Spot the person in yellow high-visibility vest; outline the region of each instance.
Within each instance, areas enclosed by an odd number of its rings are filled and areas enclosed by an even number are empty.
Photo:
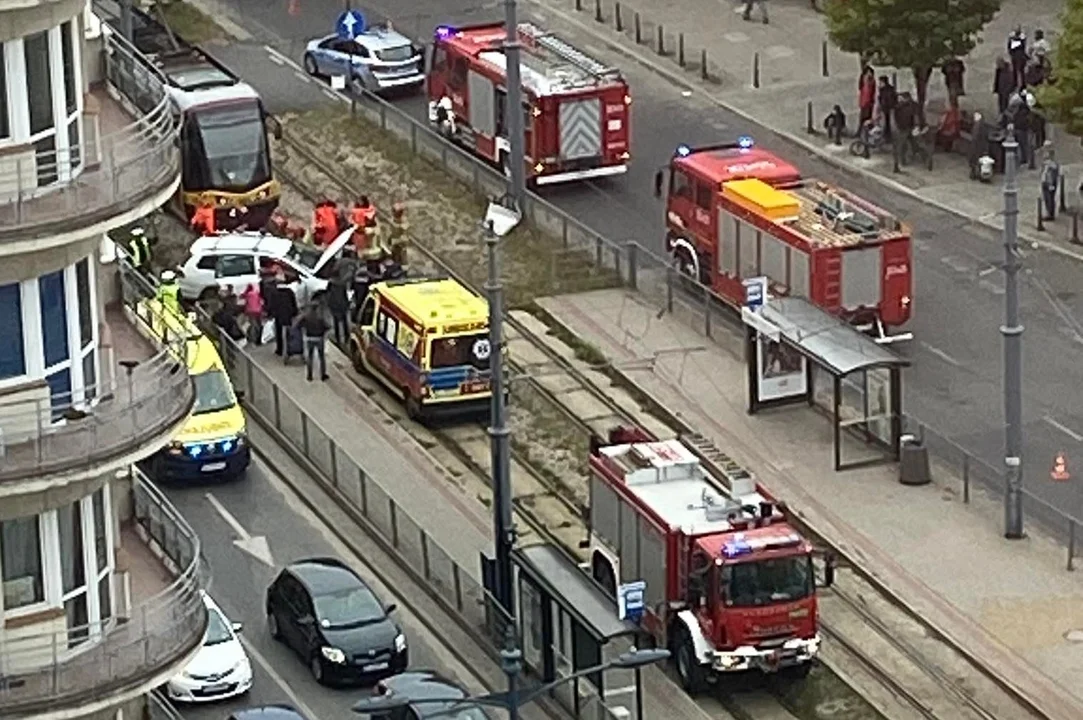
[[[167,270],[162,272],[156,294],[156,298],[161,304],[163,309],[167,309],[180,316],[182,312],[180,301],[180,289],[173,271]]]

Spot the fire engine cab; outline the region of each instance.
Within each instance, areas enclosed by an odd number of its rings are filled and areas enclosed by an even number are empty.
[[[661,646],[671,649],[681,682],[690,693],[701,692],[717,673],[755,670],[806,675],[820,647],[812,547],[789,523],[747,472],[739,470],[724,476],[710,474],[695,454],[679,440],[645,441],[646,435],[637,429],[619,428],[611,432],[607,444],[597,438],[592,441],[590,499],[590,570],[595,581],[614,594],[622,583],[645,582],[642,628]]]
[[[630,157],[630,94],[620,71],[600,62],[560,38],[530,23],[518,25],[521,45],[521,79],[524,95],[524,146],[527,179],[536,186],[625,174]],[[428,78],[429,118],[442,134],[508,171],[509,144],[506,123],[506,59],[503,48],[506,35],[502,23],[458,28],[436,28]]]
[[[911,229],[892,214],[840,188],[815,180],[803,179],[797,168],[755,145],[749,137],[737,142],[696,148],[680,145],[669,163],[669,179],[666,197],[666,247],[681,271],[712,289],[737,308],[744,304],[744,278],[767,277],[771,295],[798,295],[845,319],[883,343],[911,339],[912,333],[888,333],[909,321],[912,305]],[[663,170],[655,176],[655,195],[663,194]]]

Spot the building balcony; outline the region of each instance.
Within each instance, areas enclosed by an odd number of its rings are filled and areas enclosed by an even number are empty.
[[[174,437],[190,414],[194,401],[194,389],[183,362],[184,342],[179,338],[175,344],[137,364],[122,359],[119,368],[110,373],[111,379],[97,387],[84,388],[78,395],[53,395],[44,379],[9,390],[0,400],[0,497],[41,492],[51,487],[97,477],[126,467],[154,453]]]
[[[117,572],[112,576],[115,613],[108,620],[88,626],[69,627],[63,609],[19,627],[0,628],[0,716],[33,719],[91,714],[121,705],[157,687],[181,670],[200,648],[208,621],[201,593],[206,578],[197,535],[166,497],[138,471],[133,472],[130,503],[134,506],[134,519],[122,527],[117,555]]]
[[[41,251],[85,240],[141,217],[170,200],[180,184],[180,159],[177,144],[177,127],[166,96],[135,122],[106,92],[99,90],[86,95],[80,142],[71,149],[52,151],[32,143],[5,147],[0,152],[0,257]]]

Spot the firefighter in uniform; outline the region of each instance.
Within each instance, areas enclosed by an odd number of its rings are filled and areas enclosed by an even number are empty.
[[[190,224],[193,230],[205,236],[215,234],[216,230],[215,207],[214,199],[206,197],[201,200],[191,219]]]
[[[336,204],[330,200],[324,200],[316,205],[313,215],[313,230],[312,235],[313,243],[322,247],[330,244],[338,235],[339,214]]]
[[[389,235],[390,253],[392,260],[401,267],[404,274],[408,272],[408,264],[407,253],[409,240],[408,235],[409,224],[405,214],[405,205],[397,201],[392,207],[392,217]]]
[[[363,195],[354,204],[350,214],[350,222],[355,228],[352,240],[359,255],[365,253],[372,244],[373,239],[368,231],[369,221],[376,219],[376,209],[367,196]]]
[[[180,302],[180,289],[173,271],[166,270],[162,272],[156,294],[156,298],[161,304],[164,309],[168,309],[179,316],[182,312]]]
[[[438,131],[445,136],[449,137],[454,135],[456,128],[452,102],[449,97],[443,96],[438,102],[430,103],[430,107],[429,111],[430,121],[436,124]]]
[[[130,230],[127,251],[130,263],[133,269],[145,275],[149,275],[151,268],[151,244],[149,239],[142,228],[137,227]]]

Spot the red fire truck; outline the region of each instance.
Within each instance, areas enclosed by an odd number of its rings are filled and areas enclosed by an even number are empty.
[[[521,79],[524,95],[526,176],[531,184],[542,185],[624,174],[630,158],[630,97],[628,87],[619,70],[606,65],[554,35],[531,24],[519,25]],[[503,50],[506,35],[502,23],[458,28],[436,28],[427,84],[430,120],[446,136],[508,171],[509,145],[506,124],[506,59]]]
[[[680,145],[670,162],[666,212],[666,248],[683,271],[739,307],[744,301],[743,279],[766,276],[771,294],[802,296],[830,312],[839,315],[884,343],[910,339],[912,333],[888,333],[909,321],[912,305],[911,229],[892,214],[840,188],[815,180],[803,179],[796,167],[757,147],[746,137],[737,142],[696,148]],[[663,194],[663,171],[655,176],[655,195]]]
[[[819,650],[817,597],[811,546],[789,523],[747,471],[709,471],[689,448],[679,440],[650,441],[639,429],[618,428],[610,433],[608,444],[595,437],[591,450],[590,519],[590,567],[593,578],[610,592],[619,593],[619,585],[644,582],[642,626],[660,646],[671,649],[681,682],[690,693],[701,692],[717,673],[757,670],[805,676]]]

